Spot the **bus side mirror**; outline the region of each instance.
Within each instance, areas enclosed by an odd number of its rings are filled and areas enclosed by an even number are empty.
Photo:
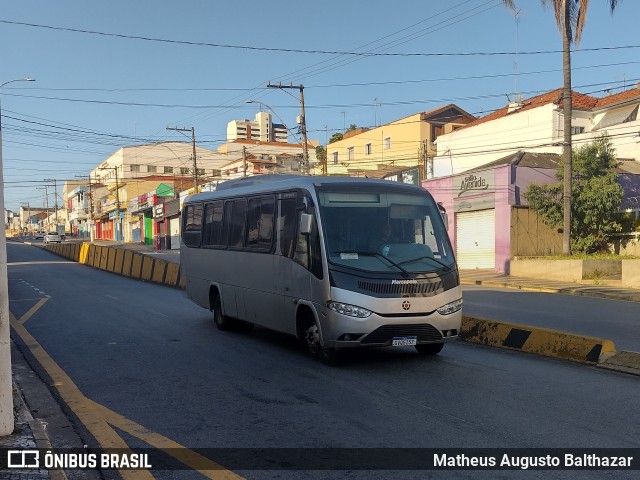
[[[299,229],[301,234],[308,234],[311,232],[313,219],[313,215],[305,213],[301,213],[300,218],[300,227]]]
[[[448,230],[448,216],[446,212],[446,210],[441,201],[436,204],[441,215],[446,230]]]

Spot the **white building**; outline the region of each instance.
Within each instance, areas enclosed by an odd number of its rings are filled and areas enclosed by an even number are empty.
[[[522,150],[530,152],[561,153],[564,132],[563,125],[562,88],[535,97],[514,102],[461,128],[438,137],[436,141],[438,155],[434,158],[432,178],[458,174],[469,169],[476,168]],[[573,92],[572,141],[574,148],[589,143],[596,137],[606,132],[609,136],[619,158],[640,160],[640,145],[638,109],[640,102],[640,88],[634,88],[617,94],[599,98]]]
[[[273,142],[288,143],[288,131],[286,126],[282,124],[273,123],[271,114],[267,112],[258,112],[253,121],[247,120],[234,120],[228,123],[227,128],[227,141],[244,140],[252,140],[266,142]]]

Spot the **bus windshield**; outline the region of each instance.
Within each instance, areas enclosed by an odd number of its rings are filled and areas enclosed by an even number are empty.
[[[422,273],[454,268],[455,264],[453,252],[438,208],[433,200],[424,192],[411,193],[392,191],[368,190],[358,191],[342,189],[333,190],[326,187],[318,192],[327,257],[330,264],[371,272]]]

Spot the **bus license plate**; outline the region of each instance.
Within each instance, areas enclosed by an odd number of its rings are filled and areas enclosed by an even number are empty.
[[[415,346],[417,343],[417,337],[396,337],[392,338],[392,346]]]

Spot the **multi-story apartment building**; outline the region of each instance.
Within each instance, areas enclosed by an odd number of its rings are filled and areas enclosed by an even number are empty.
[[[455,130],[473,121],[474,117],[452,103],[427,112],[420,112],[375,128],[367,129],[359,129],[345,133],[343,139],[327,145],[327,173],[331,175],[364,175],[378,177],[385,177],[406,169],[420,169],[420,179],[427,175],[432,166],[430,162],[436,153],[434,142],[441,135]]]
[[[227,128],[227,141],[244,140],[250,140],[266,142],[271,142],[288,143],[288,132],[287,127],[283,124],[273,123],[271,114],[267,112],[258,112],[253,121],[247,119],[241,120],[234,120],[228,123]]]

